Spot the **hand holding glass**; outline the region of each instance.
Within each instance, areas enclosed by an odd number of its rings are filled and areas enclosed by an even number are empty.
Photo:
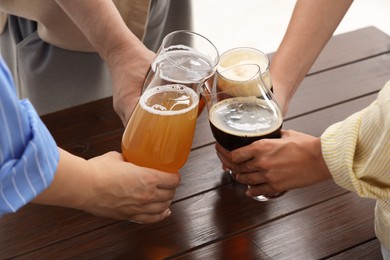
[[[217,72],[212,89],[202,86],[202,95],[205,100],[209,116],[209,121],[212,132],[217,142],[230,151],[247,145],[257,140],[265,138],[280,138],[283,119],[281,111],[272,93],[262,79],[260,67],[255,64],[242,64]],[[262,196],[257,196],[253,198],[262,201],[267,201],[270,197]]]

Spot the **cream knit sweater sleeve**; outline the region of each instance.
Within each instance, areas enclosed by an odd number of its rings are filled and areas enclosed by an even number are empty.
[[[376,199],[375,216],[375,232],[377,237],[385,248],[390,249],[390,80],[379,93],[377,98],[371,105],[359,112],[354,114],[345,120],[331,126],[325,131],[321,137],[322,152],[327,165],[335,181],[338,185],[356,193],[360,196]]]
[[[377,98],[371,105],[359,112],[352,115],[345,120],[331,126],[325,131],[321,137],[322,152],[327,165],[336,183],[346,189],[356,192],[359,196],[377,199],[385,199],[390,198],[390,80],[379,93]]]

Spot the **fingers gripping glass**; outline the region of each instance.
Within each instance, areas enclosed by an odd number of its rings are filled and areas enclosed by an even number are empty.
[[[247,145],[257,140],[265,138],[280,138],[283,119],[281,111],[278,104],[271,91],[262,79],[260,67],[256,64],[241,64],[221,71],[217,71],[213,86],[211,88],[203,86],[201,92],[206,104],[208,112],[210,125],[213,135],[217,142],[230,151]],[[270,197],[262,196],[257,196],[253,198],[262,201],[266,201]]]

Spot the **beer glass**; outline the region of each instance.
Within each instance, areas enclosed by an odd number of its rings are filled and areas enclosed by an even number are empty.
[[[270,63],[269,59],[267,55],[261,51],[257,49],[249,47],[238,47],[229,50],[220,55],[220,61],[217,70],[222,71],[227,69],[231,67],[243,64],[256,64],[260,67],[261,71],[262,78],[264,82],[272,92],[273,86],[269,70]]]
[[[177,67],[175,71],[169,70],[165,70],[163,63],[158,63],[155,69],[155,75],[143,92],[123,134],[121,146],[123,155],[126,160],[137,165],[152,168],[163,171],[177,173],[187,160],[191,149],[195,128],[198,110],[199,97],[195,90],[203,83],[203,77],[196,72],[186,71],[183,74],[183,69]],[[187,78],[191,78],[191,84],[187,86],[173,81],[172,82],[171,77],[176,72],[180,76],[177,78],[184,81]]]
[[[156,76],[156,68],[159,63],[165,71],[171,71],[175,73],[170,73],[170,81],[181,84],[190,85],[194,80],[189,75],[185,76],[184,74],[195,72],[199,75],[201,75],[203,83],[205,83],[214,75],[219,59],[219,54],[217,49],[212,42],[205,37],[194,32],[182,30],[172,32],[165,36],[147,75],[145,80],[144,89],[148,86],[149,82]],[[204,105],[204,101],[200,100],[198,115],[203,111]],[[192,89],[199,94],[199,89]],[[178,74],[179,71],[182,74]]]
[[[262,79],[260,67],[256,64],[242,64],[223,70],[217,70],[216,76],[212,88],[202,87],[201,91],[208,110],[209,120],[210,125],[213,135],[217,142],[230,151],[248,145],[257,140],[265,138],[280,138],[283,119],[282,113],[277,102],[272,93]],[[253,198],[260,201],[267,201],[271,197],[261,196],[257,196]]]

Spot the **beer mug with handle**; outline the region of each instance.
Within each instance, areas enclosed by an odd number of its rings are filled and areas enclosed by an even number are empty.
[[[123,155],[126,160],[137,165],[173,173],[177,173],[187,160],[191,149],[195,128],[198,111],[199,97],[194,89],[198,89],[203,82],[203,77],[198,73],[178,67],[173,68],[168,68],[162,63],[158,63],[155,68],[154,75],[146,86],[130,119],[123,134],[121,146]],[[190,84],[178,83],[178,81],[182,82],[186,82],[188,78],[192,79]],[[177,81],[170,80],[174,74]]]
[[[283,121],[282,113],[277,102],[268,86],[263,81],[260,67],[256,64],[241,64],[222,71],[218,70],[212,88],[202,87],[202,95],[205,100],[208,111],[210,125],[213,135],[217,142],[230,151],[248,145],[257,140],[265,138],[280,138]],[[268,200],[272,197],[262,196],[257,196],[253,198],[260,201]],[[282,195],[278,193],[276,196]]]
[[[170,81],[189,86],[195,80],[191,78],[191,73],[195,72],[199,75],[201,75],[203,84],[205,83],[214,76],[219,60],[219,54],[217,49],[212,42],[205,37],[197,33],[184,30],[180,30],[172,32],[165,36],[147,75],[145,80],[144,89],[148,86],[150,82],[156,75],[156,69],[158,64],[165,71],[171,71],[170,76]],[[204,107],[204,101],[200,99],[199,114],[201,113]],[[197,84],[197,80],[193,86],[193,90],[199,94],[199,89],[194,88]],[[181,74],[178,74],[178,70]],[[189,75],[186,75],[188,71]]]

